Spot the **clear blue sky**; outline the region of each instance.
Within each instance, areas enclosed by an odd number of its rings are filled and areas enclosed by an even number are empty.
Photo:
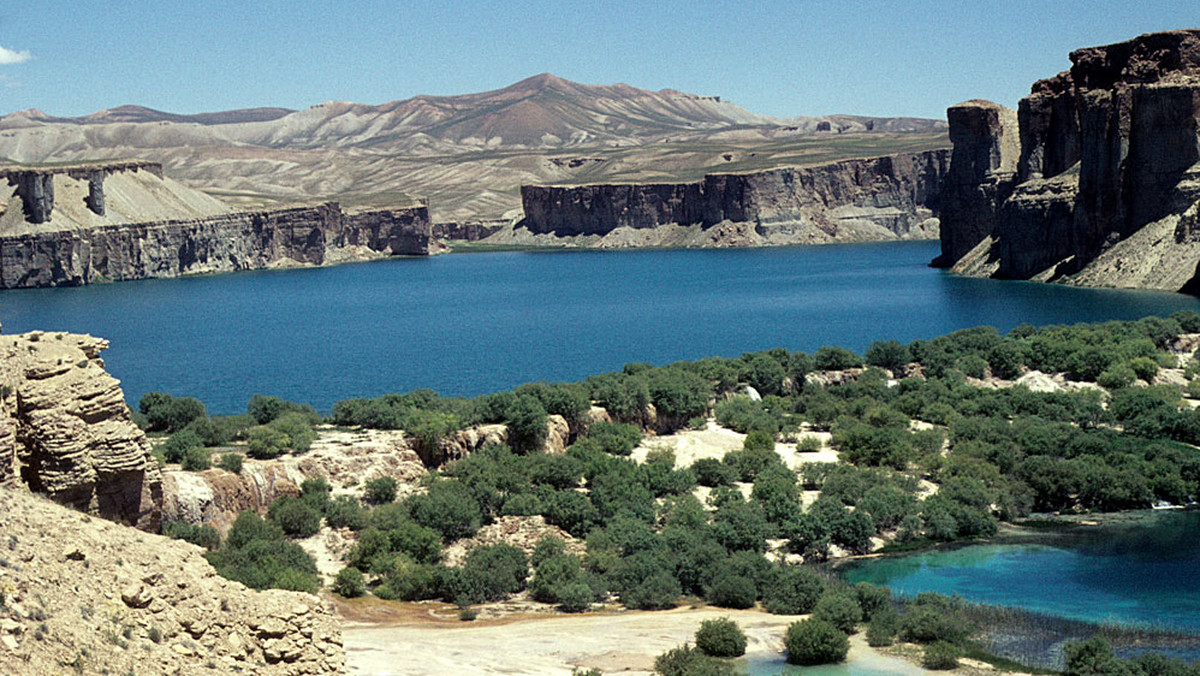
[[[987,98],[1013,106],[1035,80],[1069,68],[1068,52],[1074,48],[1124,40],[1144,32],[1200,26],[1200,4],[1194,0],[1056,0],[858,1],[678,2],[669,0],[408,2],[268,0],[209,1],[115,0],[109,1],[8,2],[0,19],[0,114],[37,107],[52,115],[74,116],[124,104],[138,104],[172,112],[189,113],[262,106],[302,108],[330,99],[378,103],[422,94],[452,94],[491,90],[544,71],[584,83],[624,82],[638,87],[720,95],[755,112],[780,116],[840,113],[942,117],[946,106],[970,98]]]

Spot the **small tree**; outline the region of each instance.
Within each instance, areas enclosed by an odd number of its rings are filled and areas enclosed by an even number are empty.
[[[396,500],[398,484],[395,479],[389,476],[381,476],[368,480],[364,485],[364,498],[368,503],[377,505],[388,504]]]
[[[362,596],[365,592],[365,586],[363,574],[357,568],[349,567],[345,567],[337,574],[334,585],[334,591],[340,595],[347,598],[354,598]]]
[[[269,519],[280,527],[287,536],[298,538],[304,538],[314,536],[320,529],[321,513],[301,499],[286,496],[275,501],[268,510]]]
[[[194,447],[188,449],[185,453],[181,462],[182,469],[186,471],[202,471],[210,468],[211,464],[211,453],[207,448],[201,447]]]
[[[925,646],[922,661],[922,667],[933,670],[945,670],[956,669],[959,665],[957,659],[959,655],[959,650],[954,644],[944,641],[936,641]]]
[[[716,618],[703,621],[695,636],[696,646],[704,653],[713,657],[728,658],[739,657],[745,653],[747,638],[736,622],[727,618]]]
[[[853,592],[831,591],[821,597],[813,611],[813,618],[828,622],[839,630],[848,634],[854,633],[855,627],[862,619],[862,611]]]
[[[786,566],[777,569],[769,576],[763,591],[763,600],[766,610],[773,614],[805,614],[811,612],[824,592],[825,585],[821,577],[808,568],[797,566]]]
[[[814,665],[834,663],[843,661],[849,649],[849,641],[847,635],[828,622],[816,619],[797,621],[788,627],[785,637],[785,645],[788,663],[802,665]]]
[[[719,607],[738,609],[745,609],[753,607],[757,598],[757,590],[753,581],[740,575],[726,574],[719,577],[713,584],[708,594],[709,602]]]
[[[238,453],[226,453],[221,455],[218,461],[217,466],[227,471],[238,474],[242,471],[243,463],[243,455]]]

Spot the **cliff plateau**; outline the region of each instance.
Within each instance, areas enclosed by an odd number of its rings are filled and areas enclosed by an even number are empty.
[[[0,177],[7,178],[8,196],[0,195],[0,288],[41,287],[302,265],[316,265],[397,254],[428,255],[435,247],[427,207],[424,203],[405,207],[346,211],[336,203],[256,211],[234,211],[219,200],[164,177],[161,166],[147,161],[112,164],[82,164],[65,167],[0,169]]]
[[[949,109],[950,136],[954,146],[951,169],[942,191],[942,254],[935,262],[960,274],[1060,282],[1082,285],[1149,288],[1200,293],[1200,227],[1196,226],[1200,204],[1200,29],[1145,34],[1127,42],[1072,51],[1072,69],[1034,84],[1030,95],[1022,99],[1016,113],[995,104],[975,100]]]
[[[940,185],[950,166],[948,150],[936,150],[802,167],[783,168],[749,173],[708,174],[701,182],[652,184],[607,184],[572,186],[524,186],[521,193],[526,217],[510,231],[502,231],[483,241],[525,240],[535,243],[567,243],[607,247],[640,246],[749,246],[936,237]]]

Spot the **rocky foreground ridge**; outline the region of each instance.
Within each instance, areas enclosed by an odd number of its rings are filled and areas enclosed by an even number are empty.
[[[316,265],[391,255],[428,255],[435,247],[427,205],[347,211],[334,201],[314,206],[235,212],[218,200],[164,178],[160,164],[139,162],[111,164],[86,163],[69,167],[0,169],[0,178],[7,179],[8,196],[0,198],[0,288],[45,287],[277,267]]]
[[[1145,34],[1127,42],[1073,51],[1071,70],[1035,84],[1016,112],[987,101],[970,101],[948,109],[953,153],[951,167],[942,192],[941,255],[935,262],[964,275],[1066,282],[1083,285],[1200,291],[1200,90],[1200,29]]]
[[[0,486],[24,487],[81,511],[157,533],[161,523],[162,492],[161,475],[144,434],[132,421],[118,381],[105,371],[99,353],[108,347],[108,341],[83,335],[35,332],[26,334],[0,336],[0,448]]]
[[[500,233],[491,239],[530,237],[537,243],[552,243],[547,236],[593,246],[753,246],[844,241],[936,238],[940,183],[949,170],[949,150],[937,150],[818,165],[743,173],[709,174],[701,181],[685,183],[607,184],[572,186],[522,186],[524,216],[511,233]]]
[[[196,546],[80,514],[21,490],[0,487],[0,665],[0,673],[13,674],[330,674],[343,673],[345,660],[337,618],[322,600],[308,594],[275,590],[257,592],[218,576]]]

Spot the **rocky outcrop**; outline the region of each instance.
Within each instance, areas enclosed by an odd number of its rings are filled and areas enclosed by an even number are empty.
[[[486,219],[482,220],[473,220],[441,222],[433,224],[433,238],[444,240],[479,241],[494,234],[510,224],[509,219]]]
[[[704,232],[725,232],[727,236],[710,238],[712,245],[747,245],[776,243],[929,237],[929,220],[938,212],[940,183],[950,164],[949,151],[939,151],[843,161],[826,165],[734,174],[710,174],[701,182],[670,184],[614,184],[571,186],[522,186],[525,217],[517,226],[532,234],[562,237],[605,237],[619,230],[645,231],[676,226],[697,228]],[[641,241],[635,236],[628,245],[636,246]]]
[[[969,163],[961,173],[957,167],[961,151],[965,158],[995,139],[1012,137],[1007,127],[1002,136],[951,109],[950,126],[955,155],[950,175],[965,179],[957,184],[947,179],[942,222],[943,253],[937,262],[954,265],[954,271],[971,275],[1061,281],[1087,285],[1199,290],[1200,241],[1192,233],[1200,193],[1200,29],[1146,34],[1128,42],[1073,51],[1071,70],[1035,84],[1018,108],[1019,148],[1004,148],[990,174]],[[1003,183],[1015,156],[1010,191]],[[972,203],[959,195],[992,196]],[[978,242],[972,250],[962,250],[972,239]],[[966,204],[970,208],[956,209],[951,204]]]
[[[151,531],[159,530],[162,500],[160,473],[144,434],[132,421],[118,381],[106,372],[99,354],[109,343],[87,335],[33,333],[0,337],[0,383],[3,389],[3,413],[0,417],[0,484],[19,484],[76,509]]]
[[[933,264],[950,265],[976,246],[991,233],[999,205],[1011,195],[1019,150],[1017,114],[1013,111],[988,101],[974,100],[948,108],[948,118],[951,122],[951,138],[954,148],[949,169],[944,178],[941,190],[941,220],[956,223],[954,228],[940,228],[942,256]]]
[[[343,674],[345,659],[338,620],[326,602],[310,594],[277,590],[257,592],[218,576],[197,547],[76,513],[23,491],[0,488],[0,530],[6,541],[0,588],[0,674],[112,673],[207,674],[253,673],[266,675]]]
[[[54,176],[65,175],[75,179],[88,181],[88,192],[85,203],[92,212],[100,216],[106,215],[104,188],[104,177],[112,173],[147,171],[161,178],[164,172],[160,163],[143,161],[132,161],[116,163],[71,165],[40,168],[0,167],[0,179],[15,187],[22,202],[25,221],[36,224],[44,223],[51,220],[54,207]]]
[[[344,213],[336,202],[319,206],[228,214],[198,219],[114,225],[0,236],[0,288],[14,288],[81,285],[95,282],[153,278],[298,265],[321,265],[346,259],[399,254],[426,255],[430,253],[431,229],[427,206]]]
[[[270,504],[280,497],[299,494],[299,487],[305,480],[322,478],[329,482],[335,494],[361,495],[361,482],[379,476],[391,476],[400,483],[402,493],[411,489],[427,469],[409,445],[403,432],[378,430],[342,430],[319,427],[317,438],[308,452],[297,456],[285,456],[271,460],[246,459],[239,475],[218,468],[196,473],[176,470],[165,472],[163,479],[163,520],[169,522],[209,523],[224,533],[243,510],[265,513]]]

